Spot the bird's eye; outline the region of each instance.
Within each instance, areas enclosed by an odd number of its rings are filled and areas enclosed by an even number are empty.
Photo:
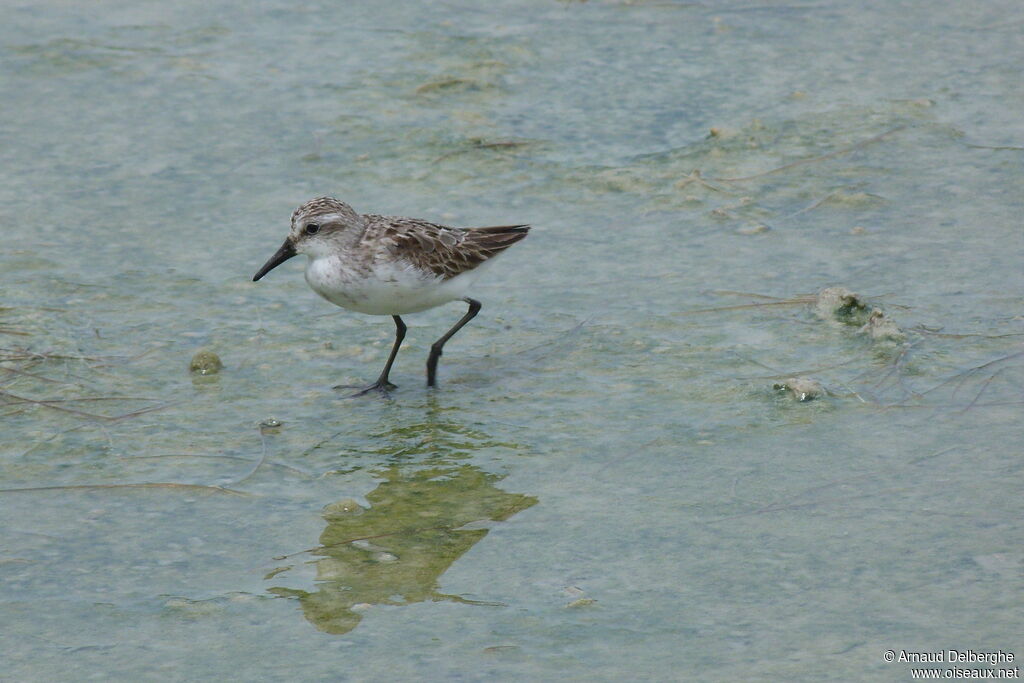
[[[308,223],[305,228],[305,234],[310,235],[316,234],[320,229],[320,225],[316,223]]]

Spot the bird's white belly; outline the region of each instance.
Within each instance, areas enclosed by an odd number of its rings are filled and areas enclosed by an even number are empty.
[[[466,296],[466,292],[482,271],[480,267],[447,280],[404,264],[393,262],[374,265],[370,271],[362,272],[348,267],[343,259],[335,257],[310,258],[305,271],[306,281],[315,292],[332,303],[349,310],[372,315],[400,315],[422,311]]]

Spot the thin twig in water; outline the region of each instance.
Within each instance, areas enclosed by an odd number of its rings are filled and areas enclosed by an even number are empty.
[[[870,403],[862,397],[858,392],[854,390],[850,387],[842,383],[843,382],[836,381],[836,384],[840,387],[846,390],[860,401],[865,404]]]
[[[33,492],[67,490],[91,490],[114,489],[125,489],[138,488],[142,489],[161,488],[203,491],[217,493],[223,493],[240,496],[248,496],[252,494],[219,486],[160,482],[156,483],[110,484],[98,484],[66,485],[31,487],[4,489],[0,489],[0,494],[5,493]]]
[[[60,431],[45,439],[37,443],[22,453],[19,457],[23,458],[42,445],[55,439],[64,434],[84,428],[91,425],[85,423]]]
[[[933,454],[921,457],[910,461],[907,465],[915,465],[920,463],[940,456],[960,448],[960,446],[952,446],[945,449],[939,451]]]
[[[73,398],[51,399],[44,399],[39,401],[28,399],[10,401],[5,405],[12,405],[20,403],[35,403],[39,402],[49,404],[57,403],[80,402],[105,401],[140,401],[157,402],[163,399],[143,397],[115,396],[110,397],[89,397]]]
[[[957,339],[971,338],[974,337],[989,339],[996,339],[1019,336],[1024,336],[1024,333],[1008,333],[995,335],[991,335],[976,333],[941,333],[941,328],[937,329],[930,329],[922,325],[912,328],[913,331],[942,338]]]
[[[995,146],[972,144],[965,145],[970,148],[980,149],[984,149],[1002,151],[1024,151],[1024,147],[1016,146]]]
[[[10,374],[15,374],[21,376],[25,376],[48,383],[62,384],[75,386],[79,383],[65,382],[46,377],[42,375],[4,366],[0,366],[0,370],[4,371]]]
[[[808,296],[809,297],[798,297],[793,299],[778,301],[771,301],[756,303],[744,304],[710,308],[678,312],[673,315],[688,315],[735,310],[739,310],[757,308],[771,306],[790,306],[802,304],[813,303],[817,298]]]
[[[774,376],[782,376],[783,374],[776,368],[767,365],[756,360],[742,355],[735,351],[732,351],[732,354],[741,359],[749,363],[759,366],[777,374]],[[793,376],[791,375],[785,375],[788,376]]]
[[[59,411],[99,420],[106,420],[110,419],[109,417],[56,405],[51,405],[50,402],[43,400],[37,400],[19,396],[5,391],[0,391],[0,396],[10,399],[14,399],[18,403],[28,403],[37,405]]]
[[[840,193],[845,188],[841,188],[827,194],[819,200],[795,212],[778,219],[779,222],[791,219],[804,213],[810,212],[822,205],[830,199]]]
[[[266,437],[261,430],[260,436],[262,447],[262,452],[260,457],[256,463],[246,475],[239,479],[233,482],[233,485],[237,485],[243,483],[254,475],[266,461],[267,457],[267,450]]]
[[[859,362],[863,359],[858,357],[837,364],[806,369],[796,370],[788,372],[769,375],[755,376],[745,376],[734,378],[738,380],[755,380],[778,379],[783,379],[791,377],[823,372],[855,363]]]
[[[868,139],[847,147],[821,156],[800,160],[766,171],[748,176],[729,178],[711,178],[718,182],[742,182],[756,179],[788,170],[795,167],[812,163],[816,163],[847,154],[861,148],[879,141],[905,128],[905,126],[899,126]]]
[[[986,379],[972,401],[961,411],[961,414],[966,412],[977,405],[979,399],[994,379],[1004,371],[1005,367],[999,369]]]
[[[879,389],[886,380],[901,369],[902,364],[910,349],[917,345],[917,342],[911,344],[907,344],[901,347],[900,351],[892,361],[886,364],[888,372],[872,386],[875,390]],[[872,372],[873,368],[869,369],[855,377],[852,381],[856,381],[862,378]]]
[[[962,404],[948,403],[950,404],[885,404],[880,406],[885,409],[897,408],[908,409],[931,409],[950,408],[948,409],[963,408]],[[979,403],[973,406],[974,408],[991,407],[1003,407],[1024,405],[1024,401],[997,401],[988,403]]]
[[[251,458],[237,456],[218,454],[198,454],[173,453],[169,454],[162,454],[139,456],[127,456],[119,458],[126,461],[172,458],[193,458],[213,460],[220,459],[239,461],[250,463],[252,462]],[[307,478],[316,478],[311,473],[283,463],[271,460],[267,460],[265,464],[271,466],[288,470]]]
[[[28,403],[75,415],[92,419],[110,422],[118,421],[168,407],[175,403],[169,403],[150,407],[115,416],[107,416],[74,409],[54,404],[62,402],[67,399],[38,400],[16,395],[6,391],[0,391],[0,396],[14,400],[13,403]]]
[[[474,150],[483,149],[513,149],[530,145],[532,143],[523,141],[505,141],[485,142],[482,140],[471,140],[469,148],[454,150],[443,155],[435,159],[433,163],[437,163],[454,156],[468,153]]]
[[[120,356],[112,356],[104,357],[60,354],[49,352],[37,352],[31,351],[25,348],[6,348],[0,347],[0,352],[12,355],[11,356],[0,360],[20,360],[37,359],[42,360],[61,359],[65,359],[85,361],[98,361],[122,359],[126,357]]]
[[[723,296],[738,296],[763,299],[774,301],[789,301],[789,299],[782,297],[746,292],[731,290],[705,290],[701,293]]]
[[[730,191],[716,186],[708,182],[702,178],[701,173],[699,169],[694,169],[691,173],[675,184],[678,189],[683,189],[689,185],[695,183],[710,190],[727,194],[734,194]]]
[[[530,357],[531,362],[541,360],[557,352],[556,345],[571,340],[584,326],[590,322],[588,318],[581,321],[568,330],[560,334],[548,341],[518,352],[517,355],[522,356],[533,353],[535,354]]]
[[[923,396],[932,392],[960,378],[961,381],[954,393],[955,394],[966,380],[976,372],[996,364],[1017,358],[1024,355],[1024,351],[1020,351],[987,362],[959,373],[950,377],[931,388],[920,393],[919,395]]]

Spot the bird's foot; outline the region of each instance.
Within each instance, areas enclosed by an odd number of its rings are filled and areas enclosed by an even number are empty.
[[[390,391],[398,387],[387,380],[380,380],[369,386],[363,387],[359,385],[338,385],[333,387],[334,390],[342,390],[356,389],[358,390],[354,393],[344,398],[353,398],[365,395],[371,392],[378,392],[384,396],[388,396]]]

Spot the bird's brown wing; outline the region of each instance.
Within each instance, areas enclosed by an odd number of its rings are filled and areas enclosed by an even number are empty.
[[[530,227],[526,225],[499,226],[476,228],[452,228],[413,219],[380,217],[378,237],[386,242],[390,253],[407,261],[416,267],[447,279],[468,271],[526,237]]]

